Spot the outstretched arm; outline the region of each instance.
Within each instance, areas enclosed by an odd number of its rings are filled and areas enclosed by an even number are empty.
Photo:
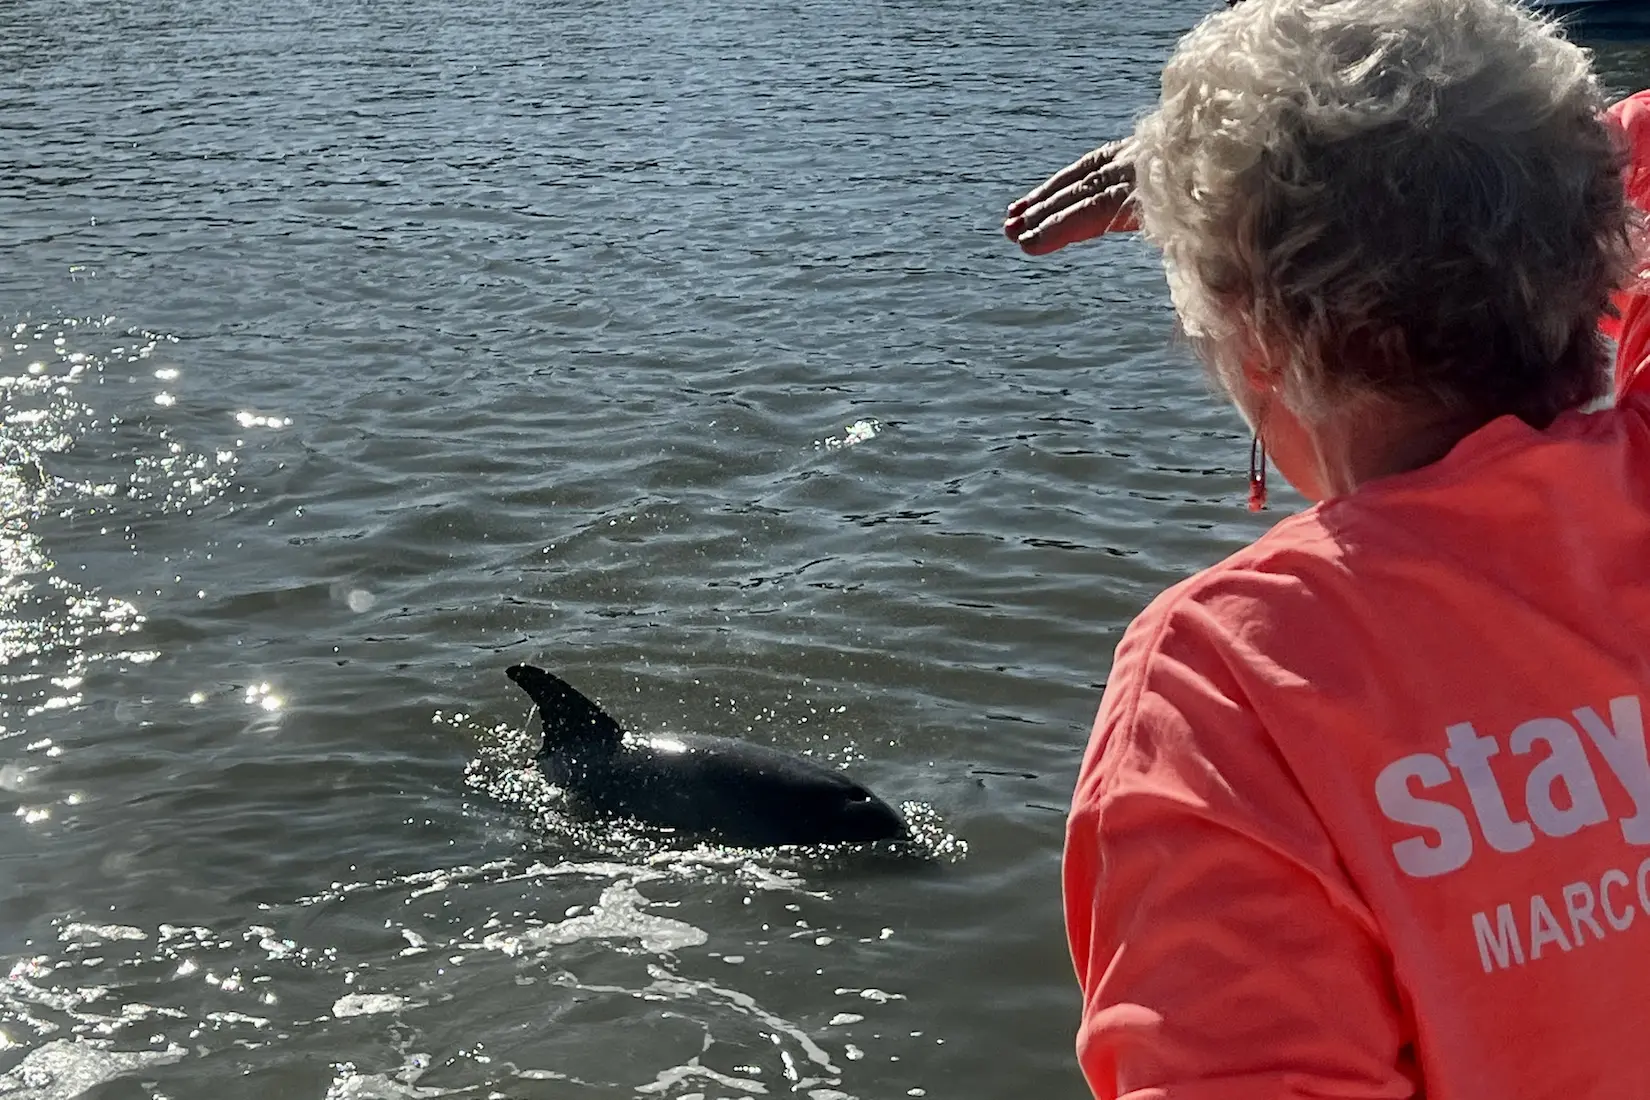
[[[1101,145],[1061,171],[1008,207],[1003,232],[1029,255],[1046,255],[1069,245],[1117,231],[1132,231],[1139,228],[1130,201],[1134,180],[1133,150],[1127,137]],[[1226,0],[1226,7],[1234,7],[1241,0]]]
[[[1045,255],[1071,244],[1116,231],[1131,231],[1139,228],[1130,202],[1134,179],[1133,146],[1128,138],[1103,144],[1062,170],[1009,206],[1003,228],[1006,235],[1030,255]]]

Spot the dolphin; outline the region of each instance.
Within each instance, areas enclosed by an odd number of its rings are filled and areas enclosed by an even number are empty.
[[[737,846],[755,848],[903,839],[909,832],[899,814],[869,790],[835,770],[778,749],[727,738],[695,734],[647,737],[627,734],[611,716],[560,678],[532,665],[509,666],[505,674],[532,698],[543,725],[543,744],[536,758],[547,779],[567,791],[578,808],[598,816],[623,818]]]

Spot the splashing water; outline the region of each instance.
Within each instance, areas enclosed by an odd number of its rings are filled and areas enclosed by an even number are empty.
[[[841,436],[830,436],[818,442],[816,446],[832,450],[853,446],[873,439],[884,430],[881,422],[873,418],[857,420],[849,425]]]

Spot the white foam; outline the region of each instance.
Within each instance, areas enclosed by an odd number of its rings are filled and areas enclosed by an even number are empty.
[[[85,942],[101,942],[115,940],[142,940],[147,938],[146,932],[134,927],[114,924],[103,925],[75,922],[65,925],[59,932],[59,941],[79,940]]]
[[[404,1083],[384,1074],[349,1074],[333,1081],[325,1096],[325,1100],[421,1100],[454,1094],[459,1091]]]
[[[764,1095],[768,1093],[767,1085],[757,1081],[725,1075],[701,1065],[696,1056],[683,1065],[668,1068],[658,1073],[654,1082],[636,1087],[635,1091],[639,1093],[661,1093],[669,1091],[682,1082],[692,1078],[704,1078],[748,1095]]]
[[[861,998],[879,1003],[885,1003],[895,1000],[905,1000],[906,996],[902,994],[889,992],[874,988],[859,989],[845,988],[839,988],[834,991],[838,996],[847,995],[857,995]]]
[[[418,1085],[415,1083],[427,1068],[430,1060],[428,1054],[412,1054],[401,1069],[392,1074],[358,1074],[347,1070],[331,1083],[324,1100],[421,1100],[454,1094],[459,1091]]]
[[[148,1066],[174,1063],[186,1055],[184,1048],[172,1044],[162,1051],[121,1052],[109,1050],[106,1043],[95,1040],[54,1040],[30,1051],[20,1063],[0,1078],[0,1096],[16,1095],[24,1100],[73,1100],[101,1084],[131,1074]]]
[[[409,1004],[406,998],[392,994],[349,994],[338,999],[332,1007],[332,1016],[340,1018],[387,1013],[397,1011]]]
[[[709,994],[733,1006],[743,1014],[764,1024],[774,1037],[785,1036],[795,1042],[808,1060],[833,1078],[828,1084],[839,1084],[841,1072],[832,1062],[828,1054],[803,1029],[763,1008],[748,994],[721,986],[714,982],[681,978],[656,966],[649,966],[651,981],[648,991],[691,1001],[698,995]],[[793,1090],[820,1083],[817,1079],[802,1080],[788,1051],[780,1052],[786,1068],[786,1076],[793,1082]]]
[[[648,903],[630,882],[620,882],[607,887],[590,913],[518,933],[495,933],[482,940],[484,947],[511,955],[552,946],[597,939],[636,939],[644,950],[660,954],[704,944],[709,937],[705,931],[693,925],[642,911],[639,905]]]

